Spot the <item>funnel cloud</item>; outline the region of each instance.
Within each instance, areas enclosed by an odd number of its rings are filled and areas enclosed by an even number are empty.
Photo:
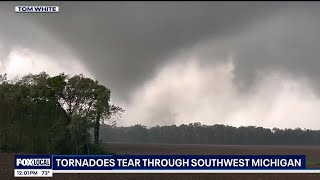
[[[112,101],[127,110],[118,125],[144,124],[149,126],[188,123],[197,121],[206,124],[220,123],[237,126],[253,125],[268,127],[293,128],[319,128],[320,124],[317,120],[317,110],[320,106],[320,73],[319,69],[320,65],[320,2],[314,2],[108,2],[1,2],[0,21],[4,27],[0,29],[0,72],[12,74],[46,71],[54,75],[62,71],[73,74],[82,73],[97,79],[112,89]],[[14,5],[58,5],[61,11],[56,14],[14,14]]]

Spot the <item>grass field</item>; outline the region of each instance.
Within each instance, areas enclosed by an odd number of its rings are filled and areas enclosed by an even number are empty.
[[[269,154],[273,155],[278,154],[302,154],[307,156],[308,163],[307,166],[314,168],[320,168],[319,162],[320,158],[320,146],[242,146],[214,145],[178,145],[156,144],[138,144],[116,143],[108,143],[104,145],[109,151],[116,152],[119,154],[138,154],[142,155],[153,154],[173,154],[189,155],[230,154],[236,155],[255,154]],[[54,177],[50,179],[90,180],[99,179],[97,180],[116,179],[123,180],[127,179],[142,180],[150,180],[154,179],[159,180],[167,180],[171,179],[175,180],[179,179],[194,180],[214,179],[233,180],[264,180],[281,179],[292,180],[309,179],[320,180],[320,174],[54,174]],[[13,179],[13,163],[14,154],[2,153],[0,155],[0,180]]]

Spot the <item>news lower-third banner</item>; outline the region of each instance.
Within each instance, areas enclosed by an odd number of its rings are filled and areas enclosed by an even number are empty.
[[[309,172],[316,173],[320,170],[314,169],[306,169],[306,157],[303,155],[15,155],[15,168],[14,173],[15,177],[51,177],[56,173],[294,173]]]

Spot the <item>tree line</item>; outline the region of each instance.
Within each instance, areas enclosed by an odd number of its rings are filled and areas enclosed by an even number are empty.
[[[243,127],[233,127],[231,126],[218,124],[209,126],[198,123],[183,124],[179,126],[174,125],[170,126],[156,126],[149,128],[140,124],[129,127],[119,127],[107,125],[101,126],[101,139],[105,142],[119,142],[142,143],[158,143],[181,144],[211,144],[234,145],[320,145],[320,130],[314,130],[295,128],[297,129],[283,129],[275,128],[271,129],[253,126]]]
[[[117,106],[110,104],[110,89],[96,81],[81,74],[72,76],[62,73],[56,76],[49,76],[47,73],[43,72],[38,74],[29,74],[22,76],[18,76],[9,80],[6,74],[0,76],[0,150],[7,152],[24,152],[35,153],[58,154],[85,154],[102,153],[103,151],[99,144],[100,132],[100,125],[106,121],[112,121],[112,116],[119,115],[125,111]]]
[[[149,128],[139,124],[129,127],[117,127],[113,117],[121,115],[125,110],[110,103],[110,99],[111,93],[110,89],[101,84],[97,81],[87,77],[82,74],[72,76],[62,73],[56,76],[49,76],[47,73],[43,72],[38,74],[29,74],[22,76],[17,76],[12,79],[8,79],[6,74],[0,76],[0,151],[9,152],[21,152],[55,154],[96,154],[104,153],[103,149],[100,145],[100,141],[107,142],[159,143],[186,144],[207,144],[268,145],[320,145],[320,130],[298,129],[280,129],[276,128],[270,129],[252,126],[244,127],[235,127],[217,124],[210,126],[197,123],[183,124],[179,126],[174,125],[170,126],[157,126]]]

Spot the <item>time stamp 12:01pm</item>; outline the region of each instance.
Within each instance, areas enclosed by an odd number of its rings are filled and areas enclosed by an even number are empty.
[[[14,177],[52,177],[53,174],[51,169],[15,169],[14,173]]]

